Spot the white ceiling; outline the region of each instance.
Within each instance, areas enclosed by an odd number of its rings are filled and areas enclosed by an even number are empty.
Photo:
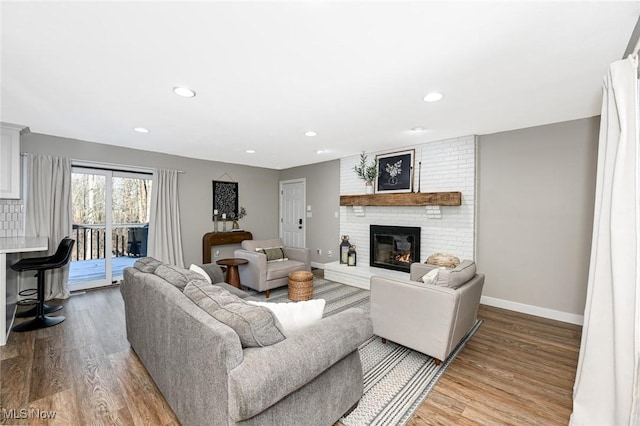
[[[469,134],[484,134],[599,115],[602,80],[609,63],[621,59],[640,12],[640,2],[336,2],[305,1],[297,2],[1,2],[2,25],[1,104],[0,121],[29,126],[33,132],[211,160],[281,169],[353,155],[363,150],[373,152]],[[183,84],[198,92],[194,99],[179,98],[171,88]],[[446,94],[441,102],[426,103],[421,99],[432,90]],[[151,129],[147,135],[132,131],[137,125]],[[409,132],[417,125],[430,130],[420,134]],[[319,133],[316,137],[303,136],[310,129]]]

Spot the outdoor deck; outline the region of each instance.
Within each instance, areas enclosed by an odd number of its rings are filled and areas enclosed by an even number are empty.
[[[68,283],[71,284],[102,279],[105,277],[105,259],[93,259],[89,260],[71,261],[70,270]],[[112,258],[112,277],[114,280],[122,277],[125,268],[133,265],[140,258],[138,257],[121,256]]]

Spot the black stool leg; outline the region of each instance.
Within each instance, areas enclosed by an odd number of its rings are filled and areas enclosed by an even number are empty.
[[[26,311],[17,313],[15,316],[17,318],[26,318],[33,317],[37,316],[37,307],[36,306]],[[52,305],[44,304],[44,315],[48,314],[59,311],[59,310],[63,309],[63,305]]]
[[[36,307],[36,317],[33,319],[17,325],[12,328],[12,331],[17,332],[23,332],[30,331],[53,326],[62,322],[66,319],[64,316],[50,317],[45,316],[44,307],[44,291],[45,289],[44,270],[39,270],[37,276],[37,289],[38,293],[37,295],[38,299]]]

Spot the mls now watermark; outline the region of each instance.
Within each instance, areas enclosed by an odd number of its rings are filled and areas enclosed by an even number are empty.
[[[5,419],[39,419],[46,420],[55,419],[56,415],[56,411],[42,410],[35,408],[23,408],[19,409],[13,408],[9,409],[5,408],[2,408],[2,417]]]

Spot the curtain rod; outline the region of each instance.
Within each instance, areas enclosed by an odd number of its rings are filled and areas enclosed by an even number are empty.
[[[82,160],[75,159],[71,159],[73,165],[89,167],[93,166],[100,167],[100,166],[104,167],[117,168],[121,171],[136,171],[144,173],[153,173],[153,168],[134,166],[112,163],[98,162]],[[186,172],[180,170],[176,170],[176,172],[182,174]]]
[[[153,168],[134,166],[112,163],[89,161],[85,160],[71,159],[72,163],[78,166],[92,167],[93,166],[96,168],[103,167],[107,167],[115,169],[119,171],[125,171],[145,173],[153,173]],[[183,174],[185,172],[181,170],[175,170],[179,173]],[[24,156],[28,154],[23,152],[21,155]]]

